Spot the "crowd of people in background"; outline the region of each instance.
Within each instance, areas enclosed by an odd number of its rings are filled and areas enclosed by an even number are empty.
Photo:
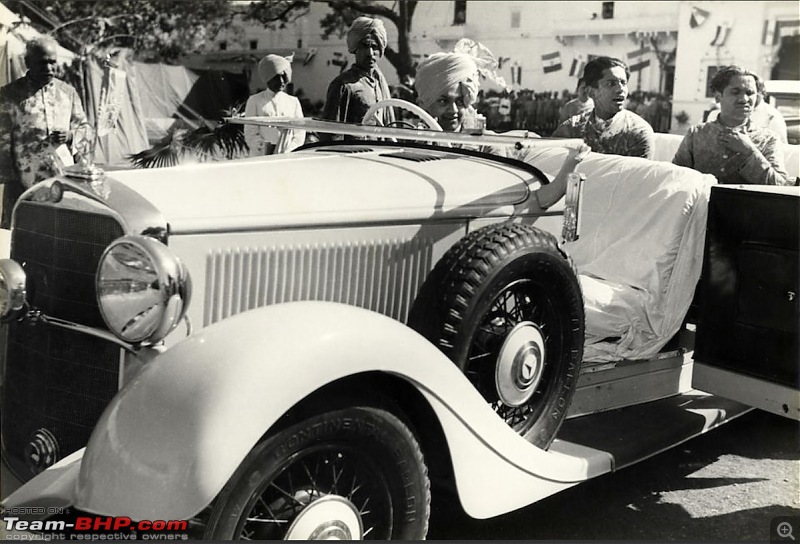
[[[421,104],[448,131],[461,131],[465,116],[485,119],[484,129],[497,132],[522,129],[541,137],[581,138],[594,152],[653,158],[655,132],[669,132],[672,115],[671,96],[629,89],[630,70],[622,60],[600,56],[588,62],[575,90],[536,92],[530,89],[497,92],[480,90],[479,80],[485,75],[485,56],[494,57],[483,45],[467,40],[473,49],[433,55],[419,67],[416,84],[410,81],[390,89],[377,64],[387,45],[387,33],[381,20],[369,17],[357,17],[347,34],[347,46],[355,62],[330,83],[325,103],[312,103],[292,87],[291,59],[268,54],[257,67],[268,88],[248,98],[246,116],[318,117],[339,122],[359,123],[372,104],[393,96]],[[10,208],[25,188],[59,171],[62,158],[70,164],[77,150],[70,148],[77,129],[87,123],[78,95],[70,85],[55,78],[56,41],[51,39],[29,42],[25,59],[29,69],[25,76],[0,89],[0,180],[5,186],[2,227],[10,225]],[[786,142],[786,128],[778,112],[766,104],[763,82],[755,73],[736,66],[721,67],[710,83],[719,110],[689,130],[673,162],[715,175],[720,182],[783,185],[792,182],[786,174],[779,142]],[[281,144],[276,129],[251,126],[244,130],[251,156],[291,151],[308,140],[303,131],[295,131],[294,137]],[[378,124],[386,125],[394,119],[389,107],[376,115]]]
[[[565,90],[560,93],[553,91],[536,92],[529,89],[509,92],[497,91],[482,92],[476,105],[476,110],[487,118],[487,128],[501,132],[516,129],[529,130],[543,136],[550,136],[563,120],[559,114],[562,108],[569,102],[578,98],[578,93]],[[639,115],[650,124],[655,132],[669,133],[671,127],[672,107],[672,96],[652,92],[632,91],[624,108]],[[506,114],[500,104],[505,98],[510,102],[510,111]]]

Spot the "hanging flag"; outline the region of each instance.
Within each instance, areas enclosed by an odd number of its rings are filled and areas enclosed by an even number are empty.
[[[650,60],[644,60],[634,64],[629,65],[629,71],[632,72],[638,72],[650,66]]]
[[[690,28],[696,28],[702,25],[706,20],[711,13],[707,11],[696,7],[692,7],[690,19]]]
[[[556,71],[563,69],[562,68],[560,57],[560,52],[547,53],[549,54],[542,55],[542,59],[543,69],[544,73],[550,73]]]
[[[637,59],[642,56],[650,52],[651,52],[651,48],[643,44],[638,50],[631,52],[627,53],[627,58],[630,60]]]
[[[521,76],[522,70],[520,65],[515,61],[511,68],[511,73],[512,85],[521,85]]]
[[[569,75],[572,77],[582,77],[584,68],[586,63],[583,59],[582,55],[577,55],[573,60],[571,64]]]
[[[729,34],[731,28],[729,23],[723,23],[719,25],[718,24],[715,36],[710,45],[719,47],[724,45],[727,38]]]

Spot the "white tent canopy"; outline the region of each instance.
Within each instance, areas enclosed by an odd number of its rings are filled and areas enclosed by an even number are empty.
[[[11,11],[0,2],[0,87],[23,76],[27,70],[24,61],[26,43],[43,35],[30,25],[20,22],[19,16]],[[57,52],[58,63],[70,63],[76,55],[69,50],[59,45]]]

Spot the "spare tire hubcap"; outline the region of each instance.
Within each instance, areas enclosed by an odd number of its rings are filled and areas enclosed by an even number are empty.
[[[496,366],[495,378],[498,395],[504,404],[515,407],[526,403],[536,389],[541,379],[546,359],[544,338],[537,325],[528,321],[517,324],[508,334],[499,353]]]

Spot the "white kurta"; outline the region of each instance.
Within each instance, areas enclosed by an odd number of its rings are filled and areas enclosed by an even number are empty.
[[[263,116],[272,117],[293,117],[302,118],[303,114],[299,99],[282,91],[275,93],[268,89],[248,97],[245,109],[245,117]],[[277,145],[280,137],[279,129],[271,127],[244,125],[244,132],[245,139],[250,149],[250,156],[257,156],[266,155],[266,143]],[[288,152],[302,145],[305,140],[305,131],[299,130],[290,130],[284,148],[275,150],[276,153]]]

